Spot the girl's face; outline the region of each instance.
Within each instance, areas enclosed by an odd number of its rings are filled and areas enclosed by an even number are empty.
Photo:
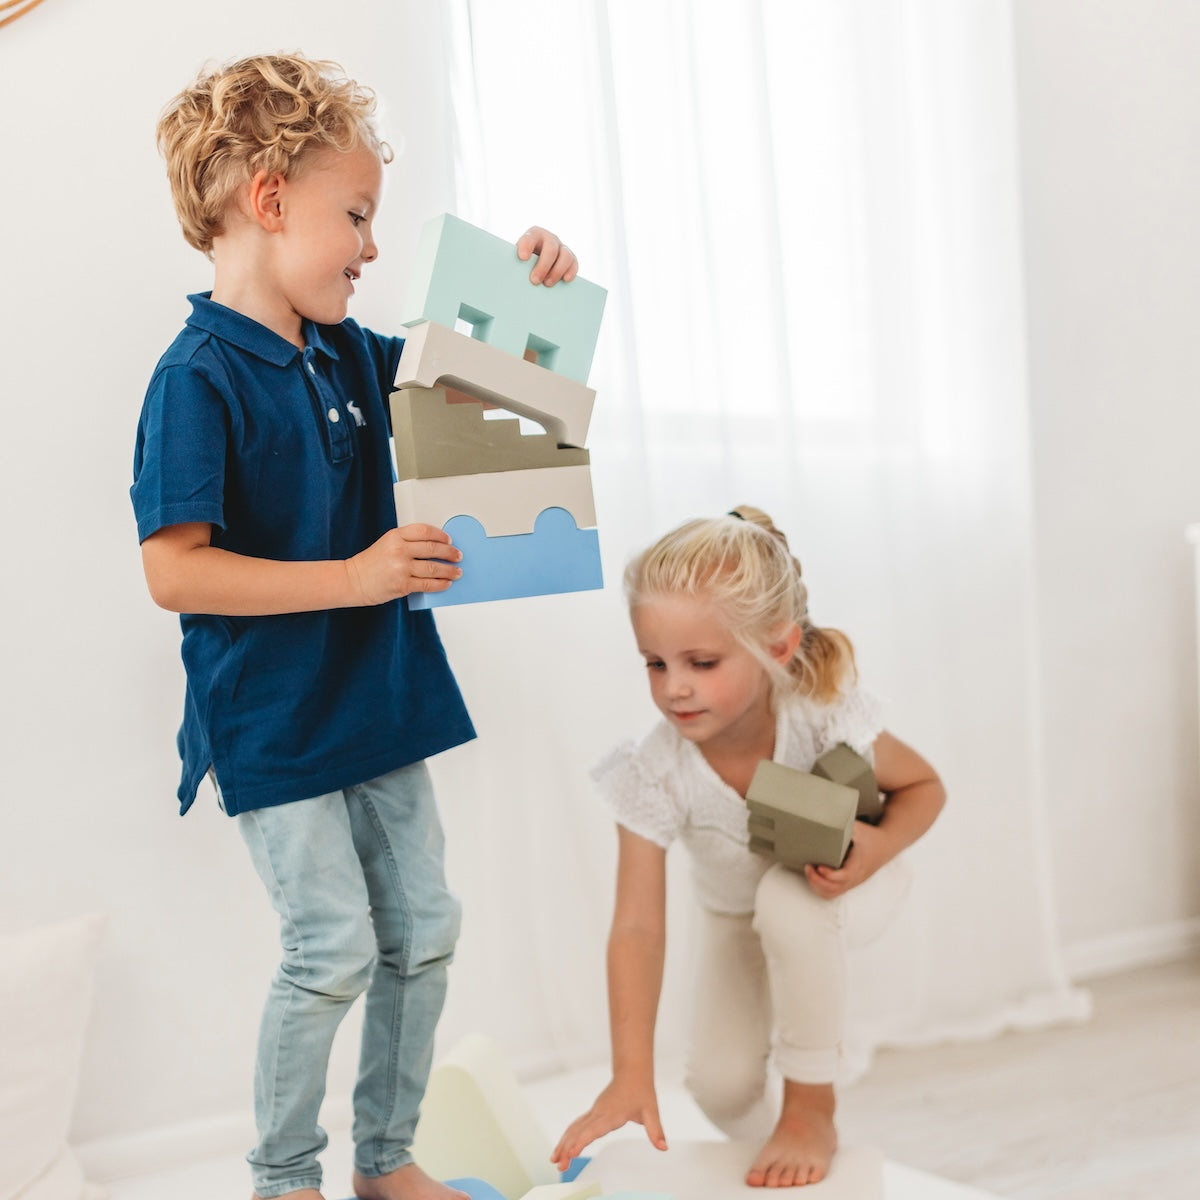
[[[652,698],[657,707],[684,738],[710,749],[758,743],[775,728],[770,699],[770,680],[764,666],[728,631],[719,610],[704,598],[681,595],[647,597],[632,608],[631,618],[638,646],[646,662]],[[786,641],[769,652],[785,662]]]

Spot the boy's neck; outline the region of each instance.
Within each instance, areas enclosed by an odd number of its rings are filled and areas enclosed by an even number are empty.
[[[214,279],[211,297],[213,301],[254,320],[303,350],[305,346],[301,317],[273,284],[273,276],[265,259],[266,248],[248,229],[240,234],[226,234],[215,238],[213,247]]]

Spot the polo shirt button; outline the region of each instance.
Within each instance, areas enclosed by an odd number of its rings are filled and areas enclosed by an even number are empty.
[[[327,414],[328,418],[331,423],[337,423],[340,419],[340,414],[336,408],[330,408]]]
[[[316,373],[315,369],[315,365],[312,361],[308,361],[306,364],[309,373],[315,376]]]

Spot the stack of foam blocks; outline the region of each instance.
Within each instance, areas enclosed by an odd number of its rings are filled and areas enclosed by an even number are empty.
[[[410,594],[410,609],[601,588],[603,583],[586,438],[595,396],[587,382],[606,297],[606,290],[582,278],[548,287],[530,284],[530,263],[520,261],[512,244],[448,214],[426,224],[418,249],[408,304],[407,334],[391,400],[398,480],[395,493],[398,524],[425,523],[444,529],[463,556],[463,576],[444,592]],[[519,416],[534,421],[544,433],[522,433]],[[484,415],[489,407],[515,414],[498,420]]]

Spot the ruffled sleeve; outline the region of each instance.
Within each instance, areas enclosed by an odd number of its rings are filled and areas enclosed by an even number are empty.
[[[883,719],[884,706],[879,698],[864,688],[855,685],[831,704],[820,706],[813,722],[818,757],[841,742],[869,760],[873,761],[873,744],[884,728]]]
[[[619,824],[665,849],[680,834],[685,818],[683,807],[673,794],[668,782],[669,772],[663,763],[657,761],[654,735],[640,746],[628,741],[616,747],[592,769],[591,776],[597,785],[599,794]]]

